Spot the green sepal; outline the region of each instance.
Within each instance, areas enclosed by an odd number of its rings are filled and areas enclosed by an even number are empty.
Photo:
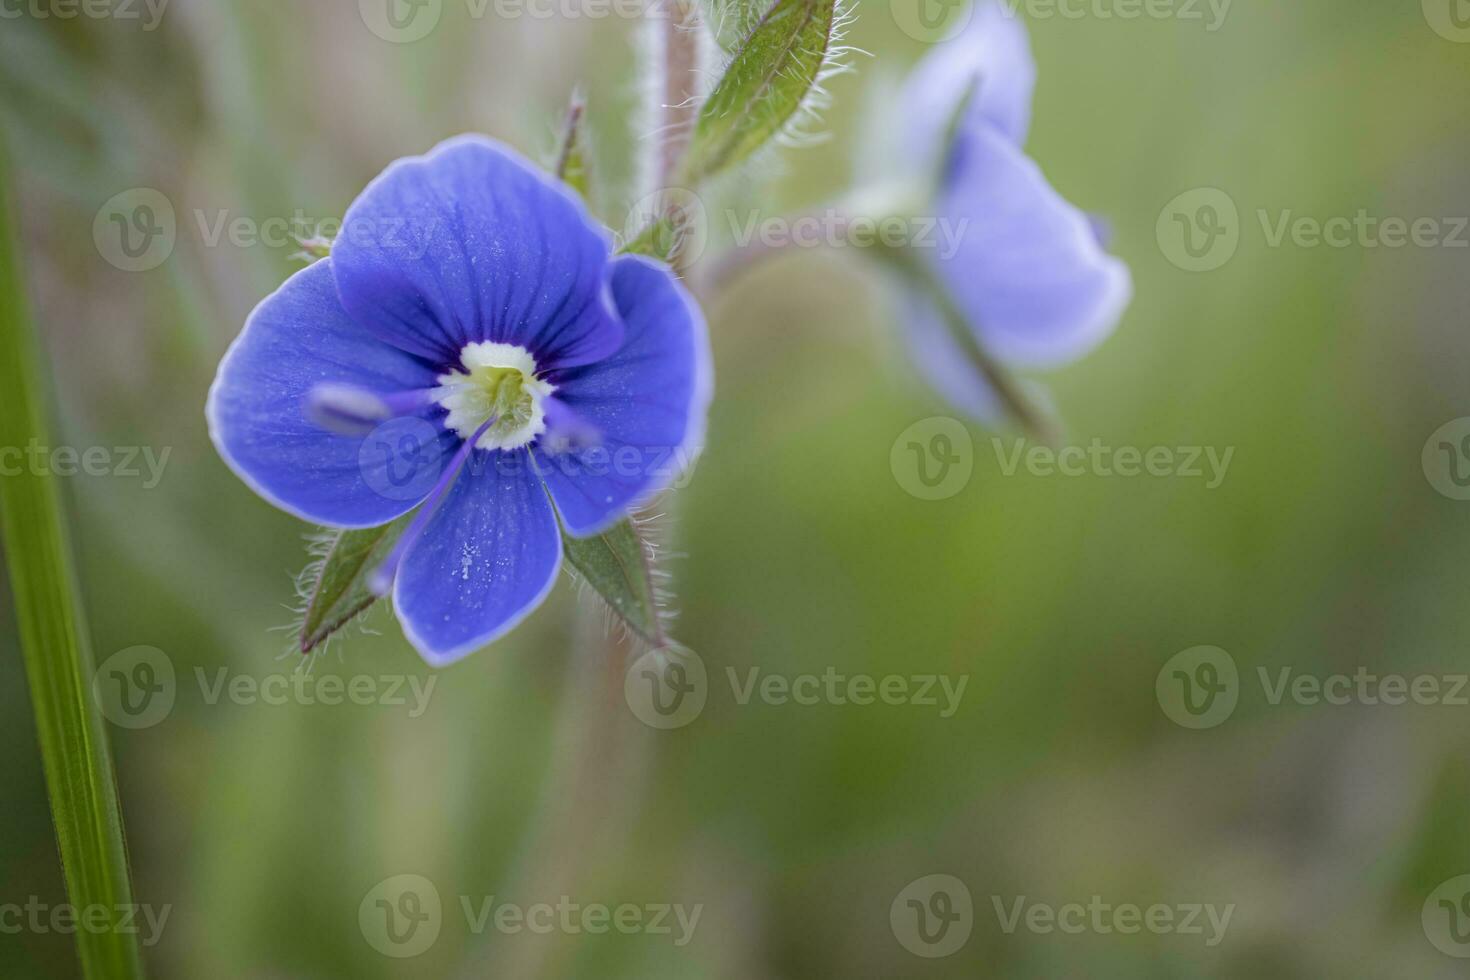
[[[325,551],[320,561],[307,571],[303,589],[307,601],[299,636],[301,653],[309,653],[371,606],[379,597],[367,587],[368,577],[386,558],[413,516],[406,515],[388,524],[373,528],[330,531],[324,541]]]
[[[644,540],[632,522],[625,519],[603,533],[585,538],[574,537],[563,531],[564,557],[638,638],[656,648],[668,647],[669,643],[659,612],[657,590],[653,582],[653,571]]]

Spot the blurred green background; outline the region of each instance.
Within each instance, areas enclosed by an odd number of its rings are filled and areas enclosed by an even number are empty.
[[[917,500],[894,477],[889,450],[911,423],[952,412],[914,380],[895,335],[900,309],[871,268],[836,250],[780,257],[705,298],[717,359],[717,397],[698,475],[662,506],[682,638],[708,667],[709,704],[693,724],[668,732],[644,727],[622,701],[622,667],[571,585],[495,647],[434,676],[382,608],[315,663],[313,676],[437,678],[427,707],[209,702],[194,673],[262,678],[295,669],[287,632],[306,528],[259,500],[225,469],[207,440],[201,407],[217,361],[254,304],[294,269],[290,248],[210,243],[200,220],[337,215],[385,164],[460,131],[484,131],[548,161],[570,90],[586,86],[604,219],[616,229],[636,193],[637,25],[622,19],[472,17],[462,0],[446,0],[438,29],[412,44],[382,41],[347,0],[178,0],[158,21],[39,17],[29,2],[0,19],[0,120],[17,167],[32,302],[49,351],[59,444],[170,450],[162,481],[80,476],[64,482],[97,660],[138,644],[162,649],[178,672],[177,702],[165,721],[140,731],[111,726],[138,900],[170,915],[147,959],[154,976],[270,980],[347,977],[1454,977],[1465,968],[1433,944],[1420,910],[1439,884],[1470,871],[1470,706],[1270,703],[1256,673],[1453,675],[1470,671],[1463,549],[1470,504],[1435,492],[1420,463],[1430,433],[1470,411],[1470,248],[1272,246],[1257,216],[1448,218],[1470,214],[1470,47],[1436,31],[1419,3],[1238,2],[1221,23],[1172,17],[1037,16],[1030,24],[1040,74],[1029,150],[1064,196],[1109,218],[1137,292],[1121,328],[1095,355],[1047,378],[1076,445],[1234,447],[1226,480],[1004,474],[987,432],[973,425],[974,477],[955,497]],[[927,49],[880,0],[856,9],[857,74],[834,80],[823,145],[778,154],[725,192],[772,215],[836,198],[873,135],[869,109]],[[0,904],[65,901],[8,596],[0,639]],[[1004,931],[993,904],[1090,902],[1234,905],[1226,937]],[[968,676],[958,712],[917,705],[739,704],[726,673]],[[702,906],[693,937],[470,929],[459,897],[529,905],[567,896],[576,903]],[[93,219],[113,195],[139,186],[161,190],[178,214],[177,246],[157,269],[121,272],[93,245]],[[1203,643],[1226,649],[1240,669],[1239,706],[1222,725],[1191,731],[1162,711],[1154,682],[1170,656]],[[359,904],[380,881],[404,873],[429,878],[444,902],[439,939],[413,960],[381,956],[359,928]],[[1213,272],[1181,271],[1155,233],[1165,205],[1192,188],[1220,188],[1239,207],[1239,251]],[[947,958],[921,958],[900,942],[901,891],[932,873],[959,878],[974,899],[968,941]],[[77,976],[70,936],[25,930],[0,935],[0,976]]]

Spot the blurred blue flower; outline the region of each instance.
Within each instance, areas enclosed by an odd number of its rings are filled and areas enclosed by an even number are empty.
[[[911,75],[900,102],[906,114],[908,148],[940,177],[933,215],[948,223],[959,244],[949,253],[933,255],[933,269],[984,350],[1004,365],[1020,367],[1057,367],[1085,355],[1111,333],[1131,299],[1131,277],[1124,263],[1107,254],[1092,220],[1060,196],[1022,149],[1028,132],[1036,73],[1024,24],[998,1],[981,0],[964,31],[926,56]],[[945,398],[982,421],[995,422],[1003,413],[996,397],[931,301],[916,295],[910,321],[912,346],[918,367]]]
[[[373,181],[349,209],[330,255],[296,274],[256,308],[220,366],[206,409],[212,437],[225,462],[254,490],[279,508],[309,521],[343,528],[379,526],[419,507],[374,581],[374,590],[391,593],[407,637],[430,663],[445,665],[505,634],[542,601],[554,583],[562,555],[556,511],[570,534],[600,533],[670,482],[702,437],[712,384],[705,324],[695,303],[665,267],[640,257],[609,258],[609,239],[574,196],[503,147],[485,138],[463,135],[421,157],[399,160]]]

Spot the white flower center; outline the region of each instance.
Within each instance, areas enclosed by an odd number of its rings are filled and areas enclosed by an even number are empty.
[[[515,449],[528,444],[545,430],[544,400],[555,390],[554,386],[536,377],[536,361],[528,351],[517,345],[488,342],[467,344],[459,356],[464,371],[452,371],[437,378],[441,386],[434,393],[435,400],[449,412],[445,425],[465,439],[471,438],[486,423],[494,419],[474,447],[480,449]]]

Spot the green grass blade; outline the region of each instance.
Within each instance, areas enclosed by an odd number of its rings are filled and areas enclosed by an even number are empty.
[[[70,904],[82,911],[96,905],[108,909],[113,927],[105,930],[78,929],[76,939],[84,976],[101,980],[127,980],[144,975],[135,932],[118,930],[120,909],[133,903],[121,818],[105,727],[90,694],[93,670],[55,477],[17,466],[17,475],[0,477],[0,521],[44,767]],[[0,447],[26,447],[32,439],[50,446],[42,409],[41,367],[34,330],[26,309],[8,172],[0,154]]]

